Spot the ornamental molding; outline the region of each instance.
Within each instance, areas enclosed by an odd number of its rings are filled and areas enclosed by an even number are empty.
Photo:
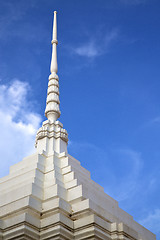
[[[67,143],[68,143],[68,135],[67,130],[63,129],[63,125],[58,121],[52,123],[49,121],[45,121],[43,124],[43,125],[38,131],[36,136],[35,147],[37,147],[38,141],[46,137],[50,139],[50,138],[54,138],[56,139],[60,138],[61,139]]]

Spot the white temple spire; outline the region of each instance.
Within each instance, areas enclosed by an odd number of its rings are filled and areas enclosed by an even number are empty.
[[[57,73],[58,69],[57,64],[57,43],[58,45],[57,36],[57,13],[58,12],[54,11],[53,32],[53,37],[51,42],[52,44],[52,48],[51,69],[51,73],[49,77],[47,96],[45,115],[48,119],[49,120],[44,121],[41,128],[38,131],[36,136],[36,140],[35,147],[36,147],[38,152],[45,152],[45,154],[50,155],[54,153],[54,152],[58,153],[67,152],[68,136],[67,130],[63,129],[63,124],[56,120],[60,117],[61,113],[59,107],[60,102],[59,99],[59,79]]]
[[[58,12],[54,11],[53,31],[53,38],[51,42],[52,44],[52,53],[51,64],[51,68],[50,66],[51,73],[49,77],[48,89],[47,98],[47,102],[45,112],[45,116],[51,121],[55,121],[60,117],[60,113],[59,104],[60,104],[59,99],[59,79],[57,73],[58,69],[57,58],[57,43],[58,45],[57,36],[57,13]]]

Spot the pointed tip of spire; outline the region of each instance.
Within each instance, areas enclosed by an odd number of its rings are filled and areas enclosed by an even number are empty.
[[[53,25],[53,31],[52,42],[53,44],[53,40],[56,44],[58,44],[57,37],[57,11],[54,11]]]
[[[57,14],[56,16],[57,11],[54,11],[53,27],[53,32],[52,39],[51,44],[52,42],[52,52],[51,67],[51,73],[57,73],[58,69],[57,60],[57,43],[58,45],[57,36]]]

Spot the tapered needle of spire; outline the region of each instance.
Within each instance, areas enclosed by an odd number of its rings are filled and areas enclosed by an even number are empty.
[[[57,13],[58,12],[54,11],[53,31],[53,38],[51,42],[52,44],[52,53],[51,64],[50,69],[51,73],[49,77],[48,89],[47,96],[47,102],[45,112],[46,117],[51,121],[55,121],[59,118],[61,113],[60,114],[59,103],[60,105],[59,98],[59,79],[57,73],[58,69],[57,58],[57,43],[58,45],[57,36]]]
[[[57,36],[57,13],[58,12],[54,11],[54,15],[53,28],[53,38],[51,42],[52,44],[52,56],[50,70],[52,74],[53,72],[57,73],[58,69],[57,58],[57,43],[58,45]]]

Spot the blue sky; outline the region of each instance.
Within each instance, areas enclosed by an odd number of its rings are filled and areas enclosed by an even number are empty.
[[[156,0],[67,0],[9,0],[0,1],[0,129],[1,135],[0,144],[1,166],[0,173],[1,177],[8,174],[9,166],[17,162],[34,151],[34,143],[36,131],[44,119],[45,100],[50,66],[53,11],[58,10],[58,61],[60,84],[61,115],[60,120],[69,134],[68,152],[80,161],[82,165],[91,172],[92,179],[104,187],[106,193],[118,200],[121,207],[133,216],[135,220],[141,223],[160,237],[160,193],[159,189],[160,183],[160,90],[160,70],[159,66],[160,58],[160,2]]]

